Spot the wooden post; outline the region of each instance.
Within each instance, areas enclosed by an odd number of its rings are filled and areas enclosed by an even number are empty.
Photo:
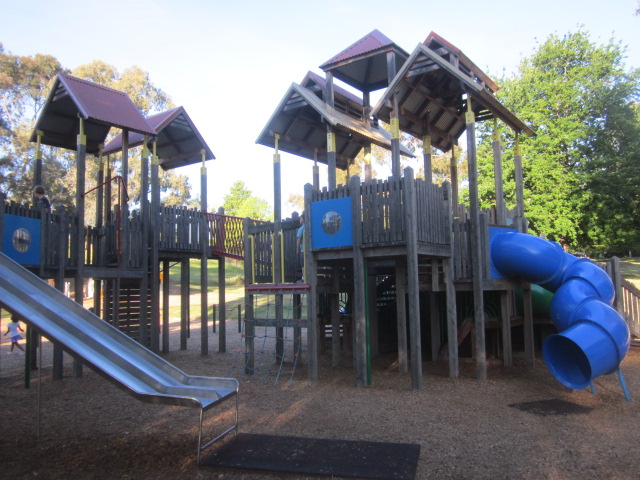
[[[403,193],[404,197],[405,232],[406,238],[408,306],[411,353],[411,386],[413,390],[421,390],[423,386],[420,316],[419,287],[418,264],[417,231],[417,210],[413,170],[408,166],[404,171]]]
[[[506,207],[504,198],[503,187],[502,156],[500,136],[497,124],[497,119],[494,119],[494,128],[492,145],[494,161],[494,171],[496,206],[496,223],[499,225],[506,225]]]
[[[85,182],[86,158],[86,138],[84,126],[84,119],[79,116],[79,133],[77,137],[76,166],[77,170],[76,179],[76,203],[77,229],[75,241],[76,249],[76,266],[75,283],[74,300],[81,305],[83,305],[83,287],[84,273],[85,251],[84,222],[85,204],[84,200]],[[79,361],[74,359],[73,368],[73,375],[76,377],[82,377],[82,365]]]
[[[423,155],[424,175],[425,181],[429,183],[433,183],[432,157],[431,150],[431,136],[428,134],[422,137],[423,143]]]
[[[162,353],[168,353],[170,349],[170,262],[164,259],[163,264],[162,284],[163,292],[163,308],[162,331]]]
[[[478,191],[478,177],[476,151],[475,116],[471,104],[471,96],[467,93],[467,111],[465,116],[466,124],[469,179],[471,235],[470,234],[474,309],[476,348],[476,377],[481,380],[486,380],[486,356],[484,314],[483,283],[482,260],[483,251],[481,242],[480,221],[480,211]]]
[[[622,315],[624,314],[624,305],[622,287],[622,275],[620,265],[620,257],[614,256],[611,260],[611,277],[614,287],[614,291],[615,295],[613,303],[613,307]]]
[[[190,274],[189,269],[190,263],[188,258],[183,260],[180,262],[181,270],[181,312],[180,335],[180,350],[187,350],[187,340],[189,333],[189,310]]]
[[[336,144],[335,133],[332,126],[328,123],[326,124],[327,140],[327,156],[328,178],[328,189],[336,189]],[[334,91],[333,76],[332,72],[326,72],[325,93],[325,103],[331,107],[334,107]]]
[[[283,283],[282,258],[282,234],[281,223],[282,219],[281,198],[281,168],[280,155],[278,149],[278,144],[280,136],[276,133],[275,138],[275,151],[273,159],[274,164],[274,227],[272,243],[273,243],[273,256],[272,261],[273,283],[278,284]],[[284,330],[282,325],[283,319],[283,297],[282,293],[275,293],[274,298],[275,303],[276,337],[276,357],[279,362],[282,359],[284,346],[283,334]]]
[[[438,360],[438,354],[441,347],[440,340],[441,329],[440,328],[440,308],[436,293],[433,291],[428,292],[429,300],[429,318],[430,326],[431,348],[431,360],[434,362]],[[436,262],[432,262],[433,266],[437,265]]]
[[[55,288],[64,293],[65,278],[64,274],[67,257],[68,245],[68,233],[69,217],[64,207],[59,207],[56,212],[59,221],[58,242],[58,266],[54,280]],[[64,368],[63,365],[63,347],[57,342],[53,342],[53,369],[52,376],[54,380],[62,380]]]
[[[209,226],[207,212],[207,171],[205,163],[206,159],[206,153],[203,148],[201,151],[202,164],[201,169],[201,209],[202,213],[201,232],[201,242],[202,246],[201,263],[201,279],[200,277],[201,288],[201,355],[204,356],[208,355],[208,345],[209,347],[208,337],[208,259],[211,248],[209,237]]]
[[[122,169],[121,176],[123,180],[123,184],[120,190],[121,194],[118,200],[120,204],[121,220],[120,252],[124,255],[124,259],[122,263],[126,269],[129,265],[129,260],[130,256],[129,247],[129,211],[127,198],[128,182],[128,166],[129,132],[127,129],[123,129],[122,134]]]
[[[255,328],[254,317],[253,296],[250,291],[245,289],[245,330],[244,334],[245,340],[245,374],[253,373],[255,364],[254,351],[254,342]],[[244,218],[244,281],[246,287],[252,283],[253,271],[252,271],[254,259],[253,252],[251,248],[251,242],[248,234],[251,221],[249,218]]]
[[[369,182],[372,178],[371,153],[371,143],[369,142],[364,145],[364,181]],[[370,91],[363,91],[363,121],[366,126],[368,130],[371,130],[371,120]]]
[[[330,308],[332,331],[332,366],[337,367],[340,361],[340,332],[341,328],[340,323],[339,300],[339,294],[334,292],[329,295],[330,303]]]
[[[226,262],[225,257],[220,257],[218,260],[218,304],[220,307],[218,322],[219,328],[219,342],[218,351],[222,353],[226,352]],[[223,221],[222,233],[221,231],[222,245],[223,245],[226,234],[224,230],[225,226]],[[219,206],[218,213],[220,215],[224,215],[224,208]],[[240,318],[239,319],[239,333],[241,333],[241,329]],[[246,262],[247,254],[245,249],[245,264]],[[245,237],[247,231],[245,225]],[[252,282],[246,281],[245,283],[247,284]],[[251,276],[247,277],[250,280]]]
[[[458,181],[458,175],[456,153],[455,147],[457,146],[457,140],[454,139],[452,143],[450,166],[451,188],[451,202],[453,213],[453,217],[455,218],[459,216],[459,204]]]
[[[396,301],[397,327],[398,343],[398,368],[399,372],[404,373],[408,372],[408,353],[407,334],[406,311],[406,290],[407,286],[406,279],[406,259],[398,258],[395,263]]]
[[[523,291],[524,329],[524,338],[525,356],[526,366],[529,368],[533,368],[535,364],[534,336],[532,302],[532,292],[529,284]]]
[[[149,258],[148,249],[144,248],[141,260],[141,264],[142,274],[140,284],[140,301],[139,324],[139,338],[141,344],[150,347],[147,325],[149,320],[149,312],[148,308],[149,294]],[[142,243],[146,247],[149,236],[150,218],[148,194],[149,190],[149,167],[148,163],[149,153],[146,136],[145,135],[141,157],[141,183],[140,210],[142,222]]]
[[[501,310],[502,332],[503,356],[503,365],[509,368],[513,366],[513,356],[511,330],[511,318],[512,314],[511,303],[512,291],[500,291],[500,306]]]
[[[220,306],[219,319],[219,342],[218,351],[222,353],[226,352],[226,262],[224,257],[220,257],[218,261],[218,305]]]
[[[151,184],[150,225],[149,224],[151,241],[150,250],[150,283],[151,309],[150,318],[151,350],[155,352],[159,352],[160,320],[160,266],[159,253],[160,231],[160,198],[159,175],[159,168],[157,152],[157,143],[154,139],[152,146],[151,164],[150,169]],[[168,325],[166,333],[163,325],[162,337],[163,348],[163,352],[169,352]],[[165,278],[163,278],[163,286],[169,283],[169,271],[168,262],[165,262]],[[165,292],[163,289],[163,299],[166,303],[166,311],[168,311],[168,289],[166,289],[166,301],[164,298]]]
[[[518,132],[516,132],[515,135],[514,169],[517,213],[516,212],[517,221],[516,225],[520,232],[526,233],[527,229],[524,217],[523,169],[522,161],[521,148],[520,146]]]
[[[390,121],[391,131],[392,168],[392,176],[395,178],[400,178],[401,174],[400,151],[399,117],[399,109],[398,96],[395,92],[392,97],[392,108]],[[391,84],[397,72],[394,52],[388,52],[386,57],[387,63],[387,85]]]
[[[306,281],[309,285],[307,308],[307,323],[308,377],[310,381],[317,381],[319,377],[319,336],[318,315],[317,292],[317,268],[315,260],[312,253],[312,237],[311,206],[313,186],[307,183],[304,187],[305,205],[305,228],[304,239],[305,243],[304,254],[304,269],[306,276]]]
[[[354,297],[352,312],[352,319],[354,331],[354,358],[356,370],[356,383],[360,387],[369,385],[369,380],[367,342],[366,294],[365,289],[366,284],[365,263],[362,247],[362,235],[360,181],[359,176],[355,176],[350,179],[349,188],[352,201],[353,245]]]
[[[314,148],[314,162],[312,171],[313,181],[313,187],[316,191],[320,189],[319,176],[319,167],[317,163],[318,152],[318,148]]]

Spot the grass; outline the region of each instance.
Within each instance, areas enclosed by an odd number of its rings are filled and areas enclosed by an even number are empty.
[[[621,264],[621,272],[624,278],[633,283],[636,287],[640,288],[640,257],[632,257],[628,258],[621,259],[620,266]]]

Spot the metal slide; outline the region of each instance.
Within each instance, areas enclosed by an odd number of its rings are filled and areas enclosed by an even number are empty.
[[[630,333],[625,321],[611,305],[614,299],[614,287],[607,273],[590,260],[576,257],[564,251],[560,245],[534,236],[496,227],[490,228],[492,276],[496,277],[519,278],[537,284],[554,293],[550,311],[552,319],[560,332],[546,338],[543,344],[543,356],[547,366],[556,379],[569,388],[582,389],[592,385],[592,380],[601,375],[608,374],[618,371],[625,394],[628,398],[619,366],[630,347]]]
[[[58,343],[70,354],[140,401],[159,404],[200,408],[200,424],[198,442],[198,463],[201,450],[238,428],[238,381],[232,378],[201,377],[188,375],[78,304],[0,252],[0,304],[19,315],[25,322],[38,329],[43,336]],[[234,396],[236,400],[235,424],[227,430],[203,446],[202,441],[202,424],[204,411]]]

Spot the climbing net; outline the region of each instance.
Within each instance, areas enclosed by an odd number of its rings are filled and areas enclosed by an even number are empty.
[[[306,295],[290,294],[261,293],[247,296],[250,305],[245,305],[245,318],[243,319],[240,343],[235,350],[235,357],[230,375],[236,378],[243,377],[249,380],[260,379],[263,383],[272,382],[275,386],[281,378],[286,378],[291,382],[300,363],[303,339],[306,334],[305,323],[302,319],[306,317],[306,306],[303,301]],[[247,318],[247,307],[253,307],[253,318]]]

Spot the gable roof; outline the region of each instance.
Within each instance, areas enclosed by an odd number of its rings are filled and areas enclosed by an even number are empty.
[[[256,143],[273,148],[275,147],[274,134],[280,134],[279,149],[292,154],[313,160],[316,150],[318,162],[327,163],[327,135],[326,124],[333,126],[336,134],[336,166],[344,170],[366,144],[372,143],[387,149],[391,148],[390,134],[383,129],[373,126],[369,127],[362,122],[329,106],[313,92],[293,82],[256,141]],[[413,155],[403,147],[400,152],[407,156]]]
[[[148,124],[140,112],[126,93],[63,73],[58,73],[48,98],[43,107],[30,138],[33,143],[37,140],[37,131],[43,131],[42,144],[74,150],[77,146],[77,136],[79,132],[79,116],[85,120],[85,134],[87,138],[86,152],[93,154],[98,153],[100,144],[104,143],[111,126],[153,136],[154,131]]]
[[[492,93],[496,93],[500,87],[458,48],[436,33],[432,31],[427,37],[423,43],[428,48],[432,50],[449,62],[453,64],[458,63],[458,68],[471,77],[477,82],[489,89]]]
[[[166,170],[197,163],[202,160],[201,150],[205,150],[205,160],[215,159],[214,155],[191,120],[184,108],[181,106],[176,108],[148,117],[147,122],[154,130],[156,138],[156,151],[159,165]],[[103,150],[104,154],[116,153],[122,149],[122,133],[119,133]],[[145,136],[137,132],[129,132],[128,140],[130,148],[142,145]]]
[[[371,92],[388,86],[390,81],[387,63],[387,54],[391,53],[395,57],[396,71],[402,67],[409,54],[376,29],[371,32],[320,66],[321,70],[331,72],[337,78],[361,91]]]
[[[518,132],[534,135],[536,134],[498,101],[486,87],[457,66],[453,64],[423,44],[419,44],[391,83],[389,87],[373,109],[372,115],[386,122],[390,121],[393,96],[397,94],[399,109],[399,124],[402,131],[417,137],[430,133],[433,146],[443,151],[450,150],[454,142],[466,129],[465,116],[467,94],[471,96],[471,106],[477,121],[498,118]]]
[[[363,102],[361,98],[338,85],[334,85],[334,108],[339,111],[359,120],[363,119]],[[300,84],[302,87],[306,88],[316,94],[320,99],[324,100],[324,94],[326,87],[326,78],[316,74],[314,72],[308,71]]]

